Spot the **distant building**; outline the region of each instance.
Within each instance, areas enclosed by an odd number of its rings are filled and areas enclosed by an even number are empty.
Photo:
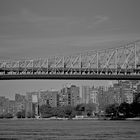
[[[19,94],[15,94],[15,102],[16,112],[17,112],[21,111],[26,110],[26,99],[24,95]]]
[[[70,90],[70,104],[71,106],[75,106],[79,104],[80,104],[80,91],[79,87],[75,86],[76,85],[71,85]]]
[[[52,107],[58,107],[59,105],[59,97],[58,93],[60,92],[52,90],[51,90],[49,91],[41,91],[40,94],[40,105],[47,104],[51,106]]]
[[[0,99],[0,114],[5,114],[9,113],[13,115],[17,114],[16,113],[16,105],[14,100],[10,100],[7,98],[1,96]]]
[[[39,111],[39,92],[27,92],[26,95],[26,116],[30,115],[28,114],[33,115],[38,115]]]
[[[59,106],[59,98],[58,93],[60,92],[56,91],[48,91],[48,95],[47,96],[49,105],[52,107],[56,107]]]
[[[75,105],[80,104],[80,91],[79,87],[76,86],[76,85],[72,85],[70,86],[66,86],[61,89],[59,96],[59,100],[60,106],[66,106],[68,105],[73,106],[77,106]]]
[[[13,116],[16,115],[16,102],[13,100],[9,100],[8,103],[8,113],[12,114]]]
[[[122,88],[123,90],[122,85],[119,81],[119,83],[115,83],[113,86],[113,91],[114,89],[113,95],[114,99],[114,103],[120,104],[124,102],[125,100],[124,94],[123,93],[123,92]]]
[[[98,86],[98,100],[99,110],[104,110],[109,103],[109,99],[108,92],[104,86],[100,86],[99,88]]]
[[[98,99],[97,94],[98,96],[98,90],[96,89],[92,89],[90,92],[90,102],[96,104],[98,104]]]
[[[133,94],[134,93],[132,87],[132,83],[129,81],[125,81],[123,82],[122,83],[122,91],[124,95],[125,99],[124,100],[125,102],[131,104],[133,101],[133,97],[134,99]]]
[[[89,86],[82,86],[82,103],[88,104],[90,101],[90,90],[91,90]]]
[[[59,94],[59,105],[62,106],[66,106],[70,104],[70,97],[71,99],[70,94],[70,88],[66,86],[62,88]]]
[[[40,97],[39,102],[39,106],[47,104],[49,104],[48,100],[47,99],[47,95],[48,91],[40,91]]]
[[[4,114],[8,113],[9,99],[2,96],[0,96],[0,114]]]

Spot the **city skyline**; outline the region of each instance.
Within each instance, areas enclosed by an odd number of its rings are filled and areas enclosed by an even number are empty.
[[[22,94],[25,95],[27,91],[28,92],[37,91],[45,90],[49,90],[53,89],[56,90],[60,90],[63,86],[68,85],[75,85],[80,87],[81,88],[83,86],[91,86],[89,87],[96,86],[107,86],[112,85],[110,84],[117,82],[114,80],[115,81],[100,80],[100,83],[99,80],[94,81],[90,80],[81,81],[81,80],[49,80],[28,80],[28,82],[25,80],[9,81],[7,81],[3,80],[5,81],[0,81],[0,96],[4,96],[10,99],[14,99],[16,93]]]
[[[44,105],[50,105],[50,107],[64,107],[68,106],[75,107],[81,104],[90,105],[94,106],[96,111],[103,110],[109,105],[113,104],[117,104],[126,103],[130,104],[136,101],[137,100],[138,102],[139,93],[140,82],[135,80],[134,82],[127,80],[129,81],[118,81],[118,83],[111,83],[112,85],[107,87],[103,86],[101,86],[95,87],[94,85],[90,86],[91,85],[85,85],[81,87],[81,92],[79,86],[73,84],[69,85],[62,86],[60,90],[56,89],[56,90],[48,90],[33,91],[29,91],[24,94],[18,93],[14,94],[15,98],[12,100],[9,99],[4,96],[0,96],[0,105],[1,103],[0,110],[0,114],[7,113],[5,112],[12,113],[14,116],[17,112],[25,110],[26,114],[28,117],[29,113],[38,115],[38,107]]]

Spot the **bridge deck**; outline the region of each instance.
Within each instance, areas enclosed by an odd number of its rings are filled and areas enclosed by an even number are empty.
[[[94,75],[96,74],[86,75],[87,74],[83,75],[77,74],[70,75],[54,74],[35,74],[37,75],[31,74],[33,75],[29,74],[18,74],[14,75],[0,75],[0,80],[13,80],[28,79],[42,79],[46,80],[44,79],[65,80],[140,80],[140,75]]]

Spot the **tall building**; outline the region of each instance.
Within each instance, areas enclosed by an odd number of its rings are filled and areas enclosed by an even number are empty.
[[[8,113],[12,114],[13,116],[16,115],[16,102],[13,100],[9,100],[8,103]]]
[[[90,92],[91,90],[89,86],[82,86],[82,103],[88,104],[90,101]]]
[[[125,102],[130,104],[130,103],[134,102],[133,101],[134,96],[133,98],[133,92],[132,83],[129,81],[126,81],[122,82],[122,91],[124,95],[125,99],[124,100]]]
[[[39,92],[27,92],[26,95],[26,115],[27,117],[30,113],[30,116],[34,115],[38,115],[39,113]]]
[[[129,81],[118,81],[118,83],[114,83],[113,86],[114,87],[109,87],[108,91],[109,95],[110,96],[108,101],[111,103],[109,104],[111,104],[115,103],[120,104],[124,102],[130,103],[129,104],[133,102],[133,97],[134,99],[133,94],[134,94],[133,87],[132,83]]]
[[[63,87],[60,92],[59,100],[60,106],[68,106],[66,105],[77,106],[75,105],[80,104],[80,91],[79,87],[78,87],[75,85],[67,86],[67,85]]]
[[[80,91],[79,87],[75,86],[76,85],[71,85],[70,90],[70,104],[71,106],[75,106],[79,104],[80,104]]]
[[[98,104],[98,99],[97,94],[98,96],[98,90],[96,89],[91,89],[90,94],[90,102],[96,104]]]
[[[51,107],[55,107],[59,106],[59,94],[58,93],[60,92],[53,90],[49,90],[51,91],[41,91],[40,94],[40,105],[47,104],[51,106]]]
[[[39,106],[47,104],[49,104],[48,100],[47,99],[47,95],[48,91],[40,91],[40,97],[39,102]]]
[[[104,86],[100,86],[99,88],[98,86],[98,100],[99,106],[99,110],[104,110],[108,104],[108,92]]]
[[[17,112],[21,111],[26,110],[26,99],[24,95],[19,94],[15,94],[15,100],[16,108],[16,112]]]
[[[9,99],[2,96],[0,96],[0,114],[4,114],[8,113]]]
[[[121,82],[117,83],[116,82],[113,86],[114,92],[113,93],[114,103],[120,104],[124,102],[125,100],[124,94],[123,93],[123,92],[122,88],[123,90]]]
[[[70,88],[66,86],[64,86],[61,90],[59,94],[59,105],[62,106],[66,106],[70,104]]]
[[[4,97],[0,97],[0,114],[4,114],[11,113],[9,114],[15,115],[16,113],[16,105],[14,100],[9,100],[9,99]]]

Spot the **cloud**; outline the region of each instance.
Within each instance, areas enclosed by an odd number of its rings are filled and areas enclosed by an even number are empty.
[[[95,24],[97,24],[102,23],[109,20],[109,17],[105,16],[99,16],[99,15],[94,18],[96,19]]]
[[[37,57],[45,58],[50,56],[59,55],[64,55],[64,56],[73,54],[72,55],[85,51],[95,50],[98,49],[111,48],[120,46],[133,40],[132,39],[132,38],[136,38],[136,35],[129,34],[129,35],[124,34],[122,35],[120,34],[116,35],[110,34],[112,35],[93,36],[70,36],[51,38],[41,38],[27,39],[23,38],[21,39],[7,40],[4,45],[3,48],[0,48],[0,57],[1,55],[4,59],[6,56],[12,59],[23,58],[27,57],[32,58],[39,58]],[[122,39],[123,37],[123,41]]]
[[[1,16],[0,19],[0,24],[1,22],[4,23],[23,23],[23,22],[34,24],[40,24],[45,23],[43,24],[48,24],[52,25],[51,24],[55,25],[60,24],[72,26],[74,25],[78,25],[85,26],[89,24],[92,25],[96,25],[104,22],[110,19],[108,18],[110,17],[98,15],[97,16],[89,17],[88,18],[92,18],[90,19],[92,20],[88,20],[87,18],[88,17],[83,17],[67,16],[62,16],[58,17],[60,16],[55,17],[49,16],[51,17],[47,16],[41,15],[26,8],[22,8],[19,13],[14,14],[5,16]]]
[[[90,29],[96,27],[101,24],[106,22],[110,20],[111,19],[107,16],[104,16],[98,15],[92,18],[90,23],[89,23],[87,27]]]

